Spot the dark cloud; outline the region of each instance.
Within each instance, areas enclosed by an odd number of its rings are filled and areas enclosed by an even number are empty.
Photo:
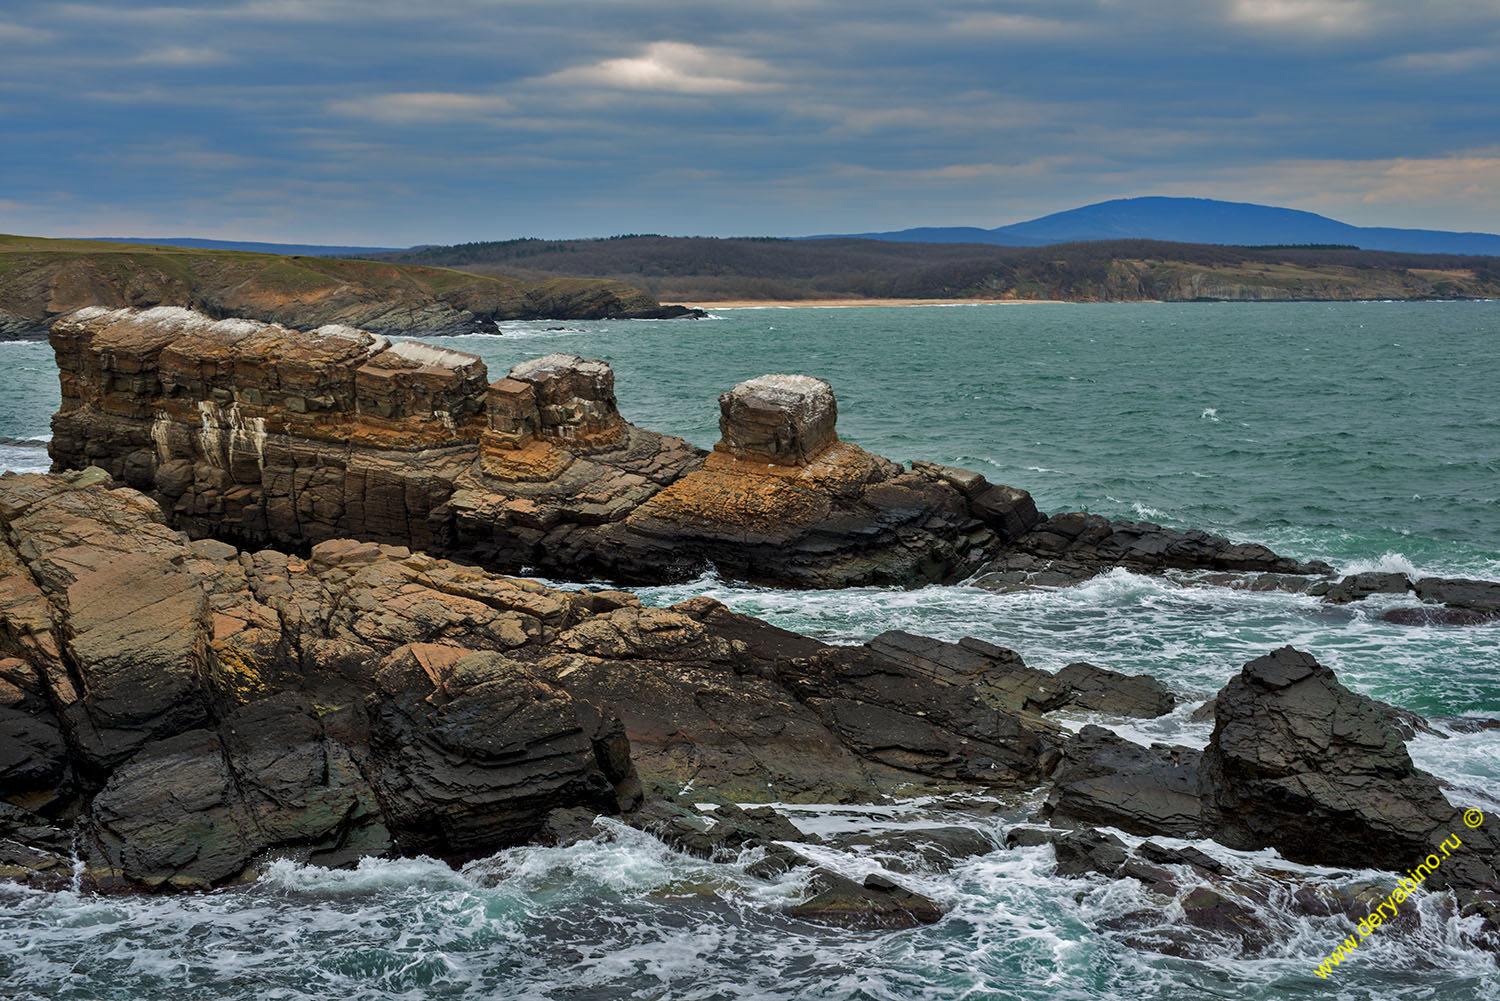
[[[1417,4],[1354,0],[1066,0],[929,4],[804,0],[760,3],[471,0],[249,0],[216,4],[54,3],[12,0],[0,18],[1,230],[64,235],[161,235],[400,244],[529,235],[598,235],[626,231],[715,234],[828,232],[932,224],[996,225],[1109,197],[1153,193],[1198,194],[1293,205],[1365,224],[1500,230],[1500,118],[1490,92],[1500,46],[1500,6],[1457,1]]]

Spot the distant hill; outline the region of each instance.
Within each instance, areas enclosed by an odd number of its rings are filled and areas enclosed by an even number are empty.
[[[1500,257],[1404,254],[1322,247],[1251,248],[1138,240],[1116,240],[1029,247],[1009,247],[970,243],[896,242],[861,239],[700,238],[634,235],[604,239],[551,241],[533,239],[474,243],[409,251],[385,259],[535,280],[587,275],[627,282],[666,302],[759,301],[842,298],[928,298],[1197,301],[1500,298]]]
[[[229,250],[272,254],[326,257],[364,257],[373,254],[394,252],[407,248],[392,248],[243,242],[190,238],[139,238],[98,237],[90,239],[94,242],[125,243],[136,245],[204,249]]]
[[[1362,249],[1412,253],[1500,255],[1500,235],[1473,232],[1357,227],[1313,213],[1285,208],[1199,198],[1143,197],[1107,201],[993,229],[966,227],[924,227],[897,231],[848,235],[856,238],[903,242],[946,243],[979,243],[1006,246],[1037,246],[1069,242],[1129,239],[1146,239],[1189,243],[1246,246],[1283,245],[1351,245]]]
[[[662,318],[685,314],[679,307],[663,307],[642,291],[619,282],[582,277],[552,277],[536,281],[379,261],[244,252],[0,235],[0,340],[46,336],[52,318],[83,306],[188,306],[215,317],[241,317],[282,323],[301,330],[338,322],[392,335],[466,333],[512,319]]]

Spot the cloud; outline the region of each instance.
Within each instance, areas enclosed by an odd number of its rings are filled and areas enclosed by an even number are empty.
[[[1024,39],[1031,40],[1060,37],[1079,34],[1082,29],[1078,22],[1067,22],[1029,15],[992,12],[970,13],[954,19],[949,24],[953,32],[967,37],[984,36],[1006,39]]]
[[[1445,51],[1435,51],[1411,53],[1390,58],[1384,63],[1394,68],[1422,72],[1448,73],[1466,71],[1496,58],[1495,49],[1475,47]]]
[[[0,45],[6,45],[15,44],[20,45],[45,43],[55,37],[52,32],[24,25],[0,23]]]
[[[1321,35],[1344,35],[1361,34],[1373,27],[1378,16],[1364,0],[1232,0],[1230,16],[1233,21],[1251,27],[1291,33],[1311,33]]]
[[[428,121],[450,121],[466,119],[488,119],[511,112],[514,106],[510,100],[498,95],[473,94],[450,92],[427,91],[386,94],[332,102],[328,109],[333,113],[351,117],[364,118],[390,124],[407,124]]]
[[[557,84],[594,86],[620,90],[645,91],[698,95],[720,95],[772,90],[778,85],[765,79],[772,74],[767,64],[725,51],[680,42],[658,41],[647,45],[638,57],[606,60],[593,65],[566,69],[545,77],[541,82]]]
[[[1321,213],[1358,225],[1485,231],[1493,226],[1483,220],[1500,216],[1500,147],[1451,153],[1445,156],[1356,159],[1314,158],[1283,159],[1252,165],[1182,174],[1172,183],[1149,182],[1134,190],[1138,194],[1186,194],[1288,206]]]
[[[143,52],[133,60],[136,64],[148,65],[184,67],[206,65],[226,62],[229,58],[227,54],[219,50],[206,47],[167,46]]]

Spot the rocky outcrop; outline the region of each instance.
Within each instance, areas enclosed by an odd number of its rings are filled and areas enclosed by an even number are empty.
[[[1168,569],[1224,571],[1246,574],[1320,575],[1330,573],[1332,568],[1321,562],[1305,563],[1282,557],[1261,545],[1238,543],[1197,530],[1180,531],[1147,522],[1111,521],[1101,516],[1075,512],[1055,515],[1031,527],[1012,541],[1004,554],[981,569],[975,584],[1000,590],[1021,586],[1065,586],[1086,580],[1109,568],[1120,567],[1140,573],[1159,573]]]
[[[300,332],[245,320],[213,321],[184,309],[86,310],[57,323],[52,332],[63,393],[51,447],[57,469],[96,465],[159,500],[175,525],[195,536],[298,549],[337,537],[355,537],[452,554],[495,568],[642,581],[682,580],[713,566],[735,578],[807,586],[921,582],[965,575],[993,548],[1040,517],[1024,492],[992,486],[975,473],[922,464],[909,471],[836,438],[834,396],[825,382],[801,376],[774,376],[742,383],[721,398],[723,440],[708,456],[680,440],[629,425],[617,410],[612,373],[606,363],[560,354],[525,362],[491,385],[481,361],[469,355],[338,326]]]
[[[804,375],[772,375],[746,381],[720,396],[721,440],[710,453],[627,423],[618,410],[612,373],[605,363],[561,354],[522,363],[493,384],[478,358],[429,345],[397,342],[341,325],[303,332],[246,320],[214,321],[187,310],[164,307],[148,310],[82,309],[52,327],[63,395],[50,448],[57,469],[97,466],[158,500],[174,525],[196,536],[299,550],[341,536],[416,547],[497,568],[644,583],[686,579],[711,568],[737,580],[806,587],[923,583],[964,579],[993,559],[979,584],[1070,582],[1118,565],[1151,572],[1176,567],[1309,573],[1321,569],[1212,536],[1077,515],[1042,516],[1024,490],[989,483],[979,473],[918,461],[909,470],[837,438],[835,397],[827,383]]]
[[[1139,834],[1213,838],[1231,847],[1249,850],[1272,847],[1292,861],[1338,866],[1373,867],[1404,873],[1438,850],[1442,861],[1425,880],[1430,888],[1453,887],[1471,902],[1500,902],[1500,874],[1495,866],[1498,845],[1488,830],[1466,824],[1463,810],[1449,802],[1435,777],[1416,768],[1404,746],[1401,715],[1388,706],[1349,691],[1309,655],[1287,647],[1248,663],[1215,698],[1215,730],[1206,750],[1138,746],[1097,727],[1086,728],[1066,748],[1043,814],[1060,826],[1109,825]],[[1450,854],[1440,846],[1450,836],[1458,836],[1463,846]]]
[[[1058,756],[1059,730],[985,696],[983,665],[941,677],[874,647],[831,647],[696,598],[670,608],[646,608],[622,591],[560,591],[393,546],[354,540],[325,540],[302,557],[189,538],[167,527],[157,504],[94,468],[83,473],[0,477],[0,802],[13,812],[0,842],[0,871],[45,881],[64,871],[55,847],[77,843],[89,883],[105,888],[195,888],[248,879],[268,854],[337,865],[368,854],[419,853],[464,860],[540,836],[561,812],[629,812],[647,794],[693,792],[701,800],[853,802],[910,791],[1030,789]],[[870,887],[867,904],[906,914],[919,905],[892,890]],[[855,907],[842,896],[826,909]]]
[[[46,337],[53,320],[83,307],[187,306],[215,317],[244,317],[305,330],[331,324],[355,326],[389,335],[467,334],[478,330],[495,331],[498,321],[534,319],[653,319],[703,315],[700,311],[659,303],[649,295],[622,282],[588,278],[558,278],[535,282],[385,262],[30,239],[10,237],[0,241],[0,340]]]

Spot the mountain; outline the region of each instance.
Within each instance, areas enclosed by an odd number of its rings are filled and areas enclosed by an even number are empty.
[[[362,257],[374,254],[395,252],[405,248],[391,248],[289,244],[231,241],[191,238],[142,238],[96,237],[88,239],[94,242],[123,243],[138,245],[201,249],[227,250],[286,255],[326,257]]]
[[[1500,235],[1472,232],[1359,227],[1301,210],[1200,198],[1142,197],[1107,201],[993,229],[966,227],[924,227],[890,232],[851,234],[858,238],[905,242],[950,243],[981,243],[1006,246],[1040,246],[1059,243],[1125,239],[1146,239],[1188,243],[1245,246],[1290,245],[1335,245],[1396,252],[1477,255],[1500,255]]]

